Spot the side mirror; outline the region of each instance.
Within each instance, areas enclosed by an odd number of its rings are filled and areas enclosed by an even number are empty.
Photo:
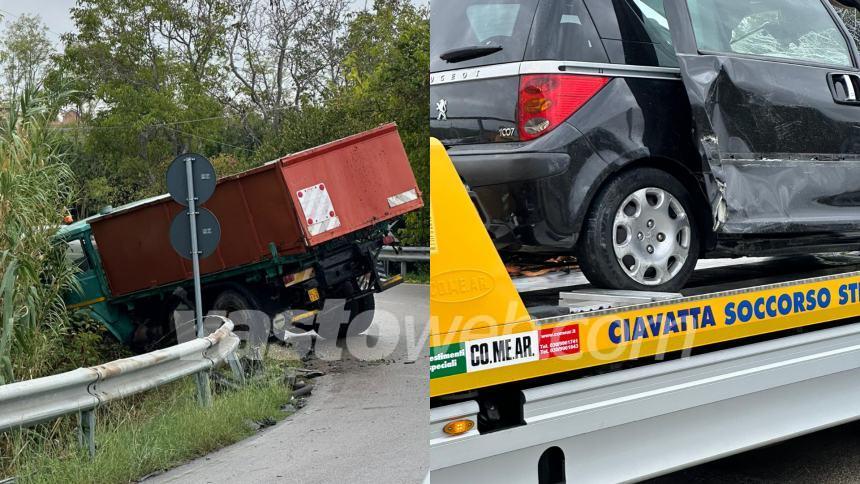
[[[854,8],[860,10],[860,0],[834,0],[835,2],[836,3],[841,5],[847,8]]]

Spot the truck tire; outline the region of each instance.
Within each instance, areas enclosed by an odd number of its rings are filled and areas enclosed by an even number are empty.
[[[347,301],[341,306],[335,306],[317,315],[314,325],[314,330],[325,339],[335,337],[339,339],[357,335],[367,330],[372,323],[375,311],[375,303],[374,294],[367,294],[359,298]],[[344,288],[335,296],[331,296],[330,301],[340,299],[346,300],[355,291],[350,285],[350,289]],[[345,312],[347,321],[343,322]]]
[[[360,298],[348,302],[346,306],[350,313],[350,319],[348,325],[342,325],[340,329],[339,338],[358,335],[366,331],[371,325],[373,321],[375,312],[375,299],[374,294],[368,294]]]
[[[611,289],[676,292],[684,286],[696,265],[700,250],[700,231],[695,219],[693,198],[681,182],[666,172],[654,168],[644,167],[624,172],[605,185],[597,195],[584,223],[579,246],[578,261],[584,274],[593,286]]]
[[[256,297],[244,288],[230,287],[219,292],[212,305],[212,310],[224,313],[229,317],[234,324],[234,332],[247,332],[247,342],[253,347],[258,347],[267,342],[272,330],[271,319],[266,315]]]

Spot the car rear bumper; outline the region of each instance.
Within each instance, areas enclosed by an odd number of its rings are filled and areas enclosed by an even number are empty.
[[[562,253],[572,251],[576,243],[578,230],[587,205],[589,187],[596,186],[595,180],[605,172],[606,165],[579,131],[565,123],[545,137],[530,143],[501,143],[449,147],[449,154],[464,183],[468,186],[473,200],[498,249],[528,252]]]
[[[531,152],[523,153],[506,153],[492,153],[468,155],[452,155],[452,159],[460,176],[471,186],[483,186],[516,183],[532,180],[536,180],[562,174],[567,171],[570,165],[570,155],[566,153]]]

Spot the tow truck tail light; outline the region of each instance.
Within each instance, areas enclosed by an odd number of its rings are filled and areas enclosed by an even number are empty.
[[[575,113],[592,98],[609,82],[610,78],[596,76],[561,74],[533,74],[521,76],[518,105],[518,126],[521,140],[525,141],[537,138],[549,132]]]

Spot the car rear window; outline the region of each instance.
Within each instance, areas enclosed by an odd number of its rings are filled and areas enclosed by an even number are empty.
[[[523,60],[528,37],[538,4],[538,0],[507,1],[503,0],[433,0],[431,7],[431,71],[440,71],[511,62],[518,62]],[[467,48],[475,46],[499,46],[503,50],[487,55],[458,62],[448,62],[439,57],[450,50]]]
[[[544,0],[539,4],[526,53],[526,60],[562,60],[584,62],[609,62],[596,28],[587,9],[581,0]]]
[[[433,0],[431,7],[431,68],[433,72],[529,60],[563,60],[593,62],[606,62],[607,58],[598,34],[582,0]],[[454,62],[445,61],[440,57],[447,52],[473,47],[487,47],[500,46],[501,50],[470,59]]]

